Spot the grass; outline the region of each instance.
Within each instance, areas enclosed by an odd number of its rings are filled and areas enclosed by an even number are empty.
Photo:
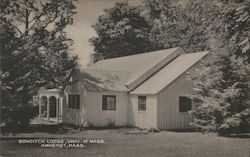
[[[62,134],[58,134],[53,132],[40,132],[24,133],[19,135],[19,138],[2,138],[0,142],[0,156],[21,157],[46,157],[53,156],[65,157],[69,156],[76,157],[74,156],[89,157],[138,157],[142,156],[149,157],[153,156],[166,157],[218,157],[249,157],[250,149],[250,145],[249,138],[238,138],[220,137],[215,134],[204,134],[192,132],[171,132],[163,131],[159,133],[146,133],[137,129],[131,128],[122,128],[118,129],[98,130],[69,131]],[[20,137],[22,139],[27,137],[40,138],[72,139],[101,139],[107,142],[104,144],[87,144],[85,148],[42,148],[36,144],[28,145],[22,144],[18,144],[17,141]]]

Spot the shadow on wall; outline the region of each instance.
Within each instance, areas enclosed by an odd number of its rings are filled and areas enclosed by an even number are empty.
[[[63,123],[75,126],[79,126],[83,127],[88,126],[87,115],[86,110],[84,111],[80,111],[83,109],[79,110],[71,109],[67,108],[66,103],[65,106],[66,110],[64,111],[63,118]]]
[[[91,88],[97,90],[103,90],[104,88],[98,86],[97,84],[100,84],[104,82],[100,80],[102,79],[98,79],[89,74],[85,72],[80,71],[80,69],[75,69],[73,72],[72,77],[75,79],[68,85],[71,85],[75,83],[80,81],[83,82],[83,86],[87,88]]]

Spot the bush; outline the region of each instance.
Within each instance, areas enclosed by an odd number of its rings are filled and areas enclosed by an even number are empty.
[[[219,134],[224,135],[235,134],[246,133],[250,132],[250,110],[248,109],[247,109],[243,111],[243,112],[235,114],[233,117],[230,117],[224,120],[224,122],[218,129]]]
[[[107,125],[108,128],[114,128],[115,124],[115,121],[113,120],[108,120]]]
[[[155,133],[159,133],[161,131],[159,129],[151,127],[148,131],[149,132]]]
[[[20,105],[17,107],[9,108],[5,106],[6,107],[2,107],[2,117],[1,128],[3,135],[6,131],[6,133],[14,133],[22,132],[28,129],[30,124],[30,120],[34,118],[37,114],[38,116],[38,107],[31,104],[22,104],[24,105]]]
[[[10,119],[7,120],[9,121],[1,123],[0,128],[1,128],[1,132],[3,136],[9,135],[10,133],[14,136],[18,133],[19,133],[20,124],[15,121],[14,121]]]
[[[38,115],[38,110],[37,106],[33,106],[31,104],[25,105],[21,107],[17,108],[17,111],[16,109],[13,117],[13,120],[19,122],[21,127],[25,129],[25,128],[29,127],[30,121],[32,119],[36,116]]]

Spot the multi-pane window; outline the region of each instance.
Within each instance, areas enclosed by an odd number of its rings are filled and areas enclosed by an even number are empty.
[[[76,109],[80,109],[80,95],[68,95],[68,108]]]
[[[116,110],[116,96],[110,95],[103,95],[102,100],[102,110]]]
[[[185,96],[180,96],[179,99],[179,112],[187,112],[192,109],[192,100],[189,98]]]
[[[138,111],[146,111],[146,96],[138,96]]]

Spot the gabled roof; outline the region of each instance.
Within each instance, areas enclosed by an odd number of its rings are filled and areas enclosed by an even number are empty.
[[[80,81],[84,87],[86,89],[92,91],[129,91],[129,90],[125,85],[126,82],[130,74],[130,72],[114,71],[107,70],[89,69],[83,69],[82,71],[78,70],[74,72],[74,81],[72,82]]]
[[[158,93],[164,88],[170,84],[176,79],[180,76],[204,57],[205,56],[209,53],[206,51],[202,52],[193,53],[183,54],[179,56],[163,68],[150,78],[135,89],[134,90],[129,93],[131,94],[156,94]]]
[[[134,88],[144,81],[154,73],[160,69],[164,66],[169,62],[180,54],[185,52],[180,48],[176,47],[177,48],[166,49],[162,50],[139,54],[122,57],[101,60],[94,64],[89,67],[88,69],[94,69],[112,71],[117,71],[130,72],[130,75],[125,84],[129,89],[133,89]]]
[[[47,89],[43,87],[38,90],[38,94],[59,94],[63,92],[59,89],[57,88],[50,89]]]
[[[82,70],[77,72],[75,71],[73,76],[75,81],[81,81],[83,86],[88,90],[97,91],[131,91],[130,94],[156,94],[168,85],[191,67],[201,59],[207,54],[207,52],[203,52],[184,54],[184,51],[180,48],[172,48],[163,50],[139,54],[109,59],[101,60],[94,64]]]

